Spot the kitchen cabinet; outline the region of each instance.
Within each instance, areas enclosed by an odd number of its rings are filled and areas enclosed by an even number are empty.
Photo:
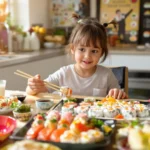
[[[113,53],[108,56],[108,58],[101,64],[108,66],[127,66],[129,69],[129,71],[139,71],[147,72],[149,71],[150,73],[150,52],[146,54],[145,52],[145,55],[143,50],[143,55],[141,50],[139,53],[137,52],[133,54],[129,50],[128,54],[124,53],[121,53],[121,52],[117,54],[118,53]]]

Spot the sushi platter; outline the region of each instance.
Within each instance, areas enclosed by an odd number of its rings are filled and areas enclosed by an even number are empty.
[[[143,120],[150,120],[150,105],[149,101],[143,100],[144,101],[134,100],[129,100],[131,99],[125,100],[118,100],[111,97],[100,99],[102,100],[99,100],[95,98],[85,97],[85,98],[78,99],[80,98],[71,98],[69,99],[65,98],[56,105],[53,109],[60,111],[62,113],[69,111],[76,115],[80,113],[84,113],[88,115],[88,117],[92,118],[93,117],[101,119],[106,119],[123,120],[134,120],[138,118],[138,119]]]
[[[69,148],[73,150],[78,149],[86,150],[103,148],[108,146],[111,142],[113,136],[115,135],[116,125],[118,121],[130,121],[134,120],[138,118],[139,119],[150,120],[149,101],[142,101],[142,102],[130,100],[118,100],[111,97],[100,99],[86,97],[84,98],[64,98],[55,105],[52,109],[45,113],[41,114],[39,113],[29,120],[26,125],[13,134],[10,138],[14,140],[21,140],[30,139],[36,141],[40,141],[56,145],[63,150],[64,149],[69,149]]]
[[[13,134],[10,138],[14,140],[21,140],[28,139],[36,141],[40,141],[48,143],[50,143],[59,147],[64,150],[69,148],[73,150],[78,149],[83,149],[87,150],[99,148],[107,146],[111,141],[111,137],[114,132],[115,127],[116,125],[116,121],[114,120],[104,120],[96,119],[94,118],[90,119],[85,115],[81,114],[76,116],[73,116],[70,112],[64,113],[62,116],[59,111],[55,110],[52,110],[48,112],[43,114],[38,114],[33,117],[26,125]]]

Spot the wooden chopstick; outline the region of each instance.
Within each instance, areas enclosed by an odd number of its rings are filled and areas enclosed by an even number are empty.
[[[23,71],[17,70],[17,72],[14,72],[14,74],[16,74],[17,75],[29,79],[29,78],[33,78],[34,76],[31,75],[24,72]],[[60,87],[51,83],[44,81],[45,84],[48,87],[54,90],[59,91],[59,92],[62,92],[62,91],[60,91]],[[57,87],[56,89],[55,87]],[[54,86],[56,86],[54,87]],[[59,88],[57,89],[57,88]]]
[[[14,74],[15,74],[22,77],[29,79],[30,78],[26,76],[17,72],[14,72]]]
[[[17,70],[17,72],[27,76],[30,78],[31,78],[35,77],[31,75],[19,70]],[[48,85],[49,86],[53,86],[59,89],[62,88],[54,84],[44,81],[44,83]]]
[[[20,70],[16,70],[17,72],[27,76],[30,78],[33,78],[33,76],[24,72]]]

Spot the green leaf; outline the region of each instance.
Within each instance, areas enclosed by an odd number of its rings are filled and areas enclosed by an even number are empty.
[[[94,126],[99,127],[100,127],[105,123],[103,121],[95,118],[92,118],[91,121],[92,124],[93,122]]]

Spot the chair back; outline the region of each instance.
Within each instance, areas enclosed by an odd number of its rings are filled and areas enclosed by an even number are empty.
[[[125,66],[120,66],[116,67],[109,67],[112,71],[116,77],[117,79],[121,89],[123,89],[126,93],[127,95],[128,93],[128,68]]]

